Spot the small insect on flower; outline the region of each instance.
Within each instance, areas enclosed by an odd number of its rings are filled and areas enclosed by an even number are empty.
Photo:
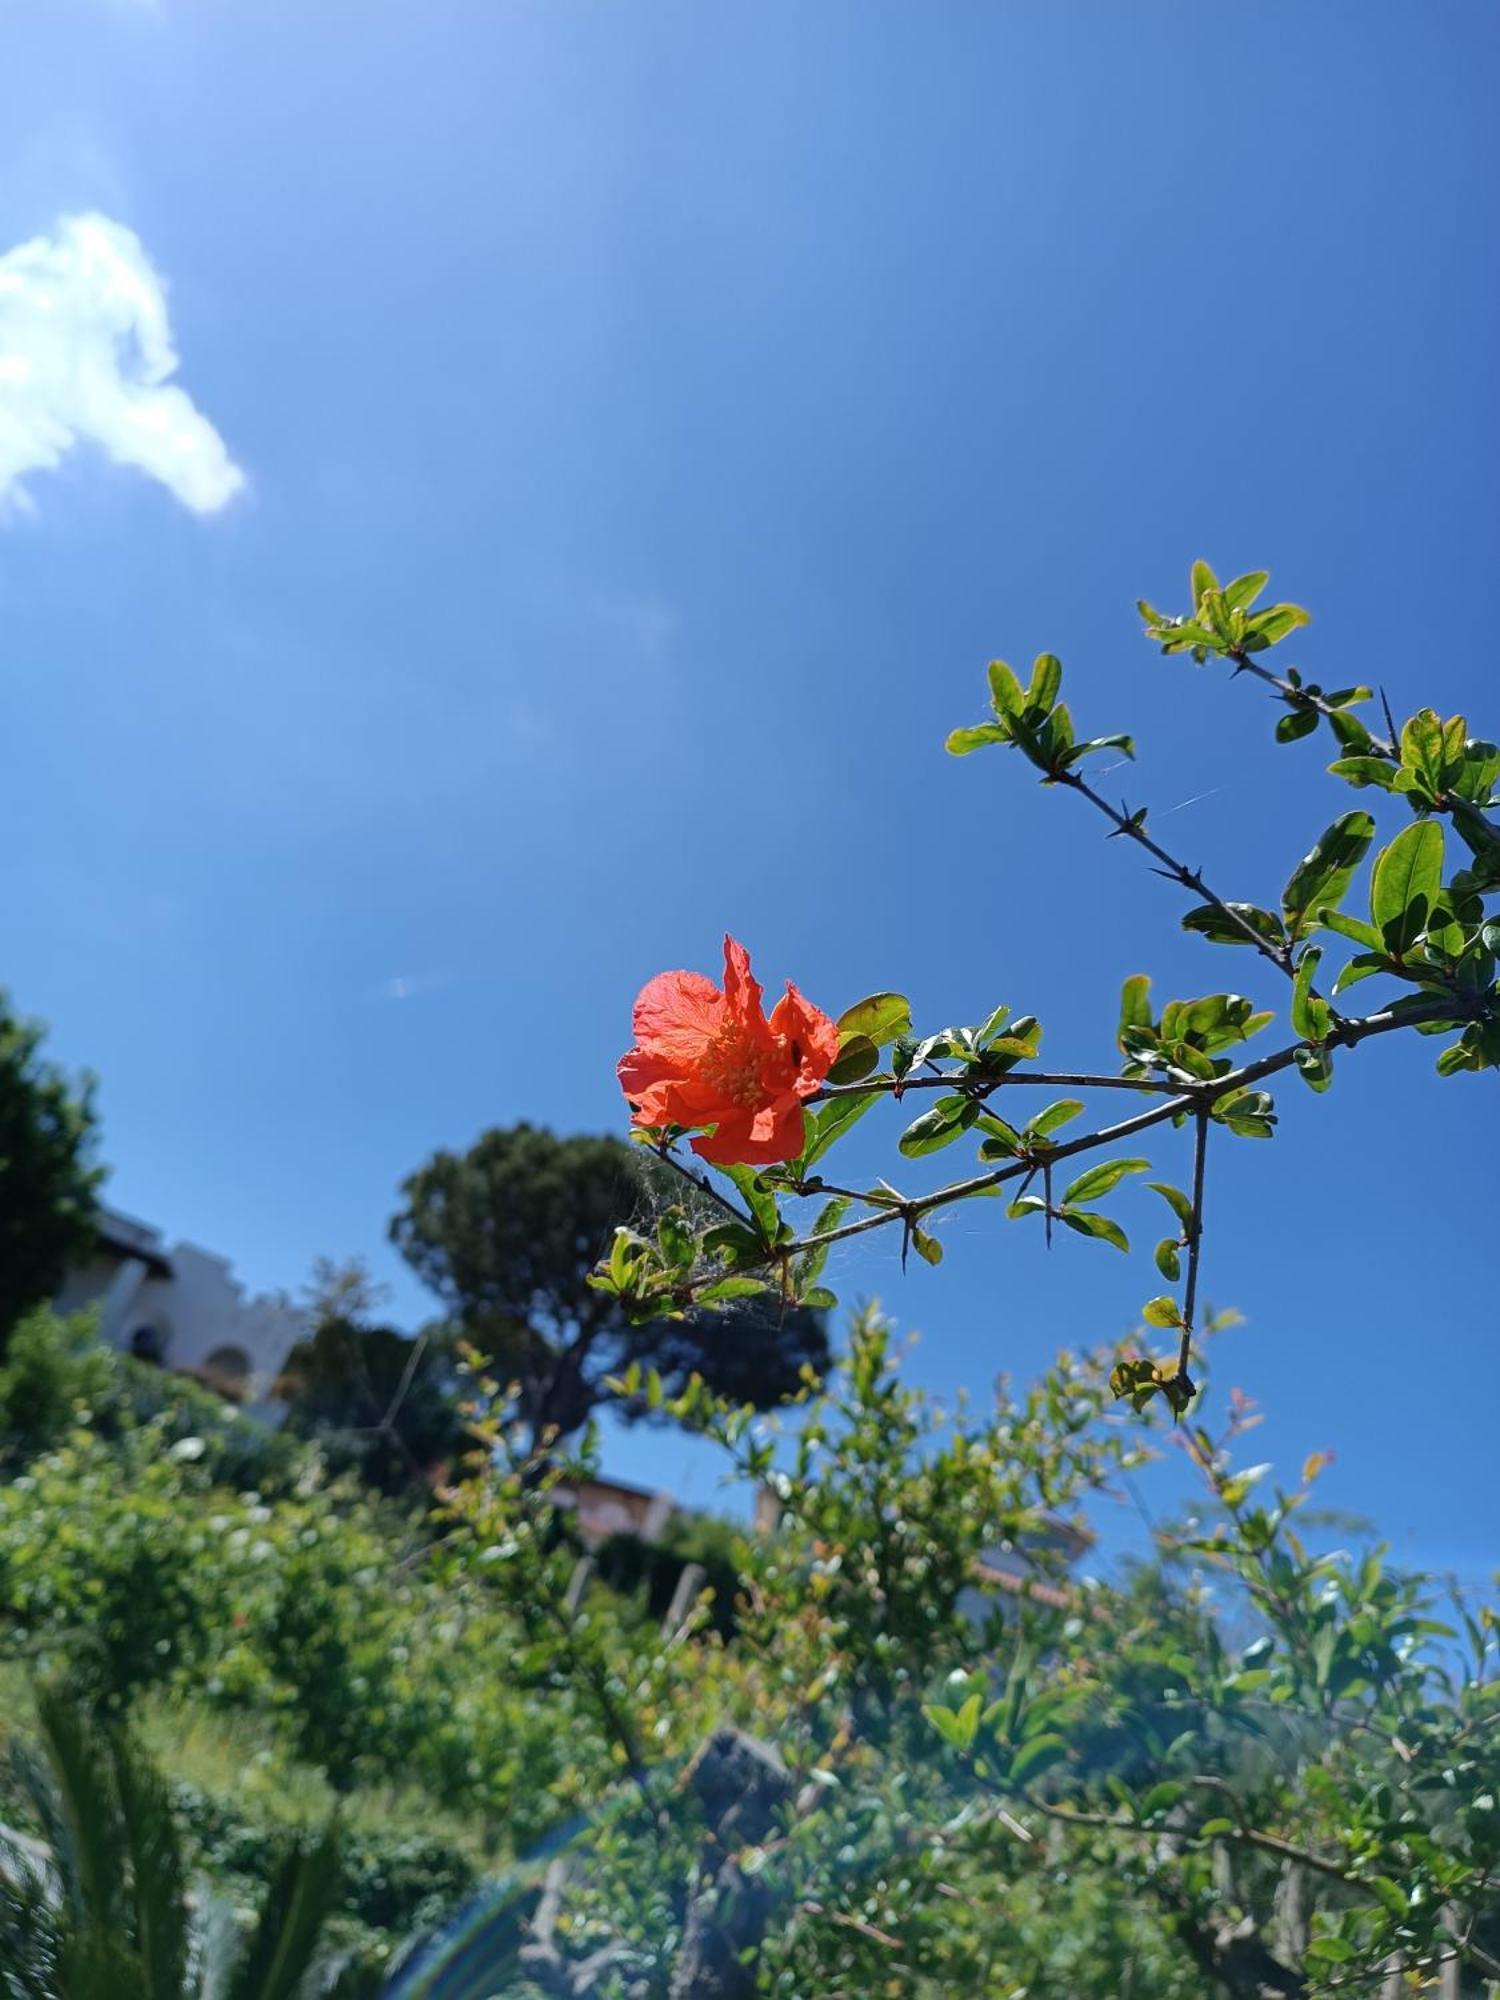
[[[791,983],[767,1020],[745,948],[726,934],[723,990],[701,973],[668,971],[649,981],[636,1000],[633,1017],[635,1045],[620,1062],[617,1073],[637,1127],[711,1128],[692,1141],[693,1150],[712,1163],[764,1165],[795,1157],[803,1147],[803,1101],[820,1087],[837,1055],[839,1038],[835,1022],[807,1001]]]

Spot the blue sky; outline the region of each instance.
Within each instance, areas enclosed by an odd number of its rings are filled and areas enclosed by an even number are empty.
[[[298,1285],[319,1253],[369,1255],[409,1325],[428,1309],[382,1241],[397,1182],[431,1150],[525,1116],[567,1130],[622,1129],[613,1077],[635,988],[661,966],[715,967],[724,928],[833,1012],[873,987],[904,986],[927,1025],[981,1017],[998,999],[1042,1015],[1054,1064],[1107,1064],[1119,978],[1148,969],[1164,994],[1238,985],[1280,1002],[1253,966],[1179,934],[1180,898],[1008,758],[946,759],[944,732],[981,713],[985,659],[1059,651],[1082,719],[1140,739],[1128,794],[1223,892],[1270,900],[1314,833],[1351,801],[1312,744],[1277,751],[1255,690],[1159,657],[1138,635],[1135,596],[1177,606],[1194,555],[1230,572],[1263,565],[1317,620],[1291,657],[1330,683],[1378,677],[1402,712],[1427,701],[1497,732],[1489,597],[1497,530],[1497,12],[1480,4],[953,4],[576,4],[9,0],[0,19],[0,251],[41,241],[10,301],[36,367],[0,385],[0,569],[4,979],[67,1062],[97,1070],[114,1201],[230,1256],[254,1285]],[[1495,1561],[1494,1076],[1438,1083],[1422,1041],[1359,1051],[1325,1100],[1284,1084],[1279,1142],[1219,1149],[1205,1241],[1207,1293],[1247,1315],[1219,1368],[1268,1405],[1265,1456],[1336,1448],[1327,1501],[1377,1518],[1401,1554],[1483,1575]],[[1155,1275],[1093,1244],[1041,1245],[982,1203],[947,1229],[948,1262],[903,1277],[888,1246],[848,1257],[834,1277],[923,1331],[913,1371],[947,1392],[1127,1328]],[[78,371],[47,381],[60,299],[80,370],[112,370],[119,306],[63,218],[107,217],[129,281],[162,288],[180,370],[70,406]],[[709,1499],[713,1474],[675,1439],[635,1435],[611,1447],[614,1468]],[[1158,1222],[1142,1194],[1117,1211],[1149,1243]]]

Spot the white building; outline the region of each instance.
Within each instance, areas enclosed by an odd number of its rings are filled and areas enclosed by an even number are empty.
[[[168,1249],[159,1231],[114,1211],[97,1211],[95,1250],[89,1261],[70,1272],[56,1301],[59,1311],[97,1310],[101,1336],[116,1348],[200,1381],[265,1417],[278,1414],[271,1392],[292,1347],[312,1330],[305,1315],[273,1296],[248,1297],[233,1277],[228,1261],[185,1242]]]

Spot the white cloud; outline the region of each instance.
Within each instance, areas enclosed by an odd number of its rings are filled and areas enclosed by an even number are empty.
[[[179,365],[170,332],[164,286],[133,231],[96,213],[63,218],[52,236],[34,238],[0,255],[0,500],[27,501],[21,482],[27,474],[56,467],[71,449],[86,441],[158,480],[192,511],[211,512],[225,505],[245,482],[218,433],[183,390],[169,381]]]

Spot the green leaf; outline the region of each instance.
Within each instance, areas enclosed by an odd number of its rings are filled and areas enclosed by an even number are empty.
[[[1295,974],[1291,1007],[1291,1018],[1295,1032],[1309,1041],[1320,1042],[1326,1038],[1330,1024],[1330,1012],[1327,1002],[1313,992],[1313,984],[1322,956],[1321,947],[1309,947],[1303,951]]]
[[[1060,761],[1062,768],[1070,768],[1087,756],[1109,749],[1120,749],[1127,758],[1135,759],[1135,740],[1127,734],[1113,734],[1080,742],[1065,752]]]
[[[1206,561],[1199,559],[1192,564],[1190,575],[1190,585],[1195,613],[1207,594],[1218,590],[1218,583],[1215,574]]]
[[[1402,768],[1419,778],[1428,794],[1435,799],[1444,791],[1444,731],[1441,719],[1433,709],[1425,709],[1410,717],[1401,731],[1400,745]]]
[[[1298,1048],[1295,1052],[1294,1060],[1299,1073],[1308,1086],[1320,1094],[1329,1088],[1333,1079],[1333,1065],[1331,1053],[1325,1049]]]
[[[1362,754],[1341,757],[1327,766],[1331,774],[1338,776],[1357,788],[1374,785],[1389,792],[1394,787],[1395,767],[1387,760],[1380,757]]]
[[[1223,591],[1224,604],[1231,610],[1245,610],[1264,589],[1269,581],[1269,572],[1261,570],[1244,574],[1227,584]]]
[[[1061,687],[1062,669],[1060,660],[1052,653],[1041,653],[1036,658],[1025,700],[1025,706],[1039,717],[1052,709]]]
[[[657,1231],[657,1242],[663,1263],[669,1269],[680,1269],[691,1265],[696,1255],[696,1241],[681,1209],[674,1207],[668,1209],[660,1218]]]
[[[1166,1238],[1159,1242],[1154,1253],[1154,1260],[1157,1268],[1163,1277],[1174,1284],[1181,1279],[1180,1245],[1176,1239]]]
[[[802,1157],[803,1168],[810,1167],[828,1152],[832,1145],[866,1113],[882,1094],[877,1089],[830,1098],[818,1108],[811,1121],[811,1135]]]
[[[997,724],[984,723],[976,725],[954,728],[945,739],[945,747],[950,754],[957,756],[967,755],[994,744],[1008,742],[1009,736],[1008,731]]]
[[[1147,1325],[1158,1328],[1181,1328],[1182,1316],[1176,1300],[1170,1295],[1159,1295],[1146,1302],[1142,1309],[1142,1318]]]
[[[1274,732],[1276,742],[1287,743],[1304,738],[1316,730],[1319,718],[1317,710],[1296,704],[1278,720]]]
[[[981,1049],[1001,1033],[1010,1015],[1010,1007],[1003,1003],[995,1008],[976,1031],[976,1040]]]
[[[1373,737],[1367,725],[1352,712],[1330,709],[1326,718],[1342,749],[1344,755],[1350,757],[1370,754]]]
[[[879,1065],[879,1051],[876,1044],[867,1036],[855,1035],[845,1039],[828,1073],[828,1083],[839,1085],[857,1082],[872,1072]]]
[[[1419,820],[1404,829],[1376,858],[1371,885],[1371,916],[1391,954],[1398,957],[1408,951],[1426,927],[1430,915],[1438,901],[1441,888],[1444,844],[1442,826],[1433,820]]]
[[[837,1197],[823,1205],[808,1235],[814,1242],[838,1228],[850,1205],[846,1197]],[[805,1296],[806,1289],[821,1273],[827,1261],[829,1246],[825,1244],[808,1250],[797,1262],[797,1281]]]
[[[1026,697],[1017,676],[1004,661],[994,660],[989,663],[988,674],[992,705],[998,720],[1007,723],[1020,715],[1026,705]]]
[[[1162,1196],[1177,1217],[1185,1230],[1190,1229],[1193,1217],[1192,1204],[1188,1194],[1169,1184],[1152,1182],[1145,1185]]]
[[[1007,1032],[990,1034],[986,1039],[983,1051],[986,1069],[1008,1068],[1018,1061],[1033,1060],[1039,1051],[1042,1034],[1041,1024],[1035,1016],[1023,1015],[1010,1024]]]
[[[1068,1747],[1065,1737],[1055,1732],[1048,1732],[1030,1739],[1018,1750],[1011,1764],[1009,1775],[1012,1783],[1019,1785],[1037,1778],[1046,1770],[1066,1758],[1068,1754]]]
[[[1196,622],[1210,626],[1218,646],[1228,648],[1236,643],[1239,632],[1229,608],[1225,604],[1222,591],[1216,588],[1203,594],[1198,606]]]
[[[903,1156],[910,1158],[922,1157],[949,1145],[978,1118],[980,1107],[971,1099],[962,1095],[943,1098],[909,1125],[898,1141],[898,1147]]]
[[[1151,981],[1147,975],[1137,974],[1126,979],[1122,987],[1119,1018],[1119,1032],[1122,1047],[1126,1029],[1151,1027],[1151,1015],[1149,999]]]
[[[1221,906],[1206,903],[1191,910],[1181,920],[1182,928],[1219,943],[1250,946],[1254,941],[1247,933],[1246,926],[1274,948],[1285,944],[1285,933],[1281,920],[1273,913],[1248,902],[1229,902]]]
[[[1310,623],[1310,615],[1301,607],[1290,604],[1276,604],[1253,616],[1247,623],[1246,651],[1259,651],[1278,643],[1292,632]]]
[[[745,1165],[733,1165],[719,1168],[738,1190],[766,1242],[774,1242],[779,1226],[779,1215],[774,1195],[760,1187],[756,1168]]]
[[[1374,821],[1369,812],[1358,810],[1346,813],[1329,826],[1293,872],[1282,894],[1282,907],[1291,937],[1298,938],[1320,908],[1337,908],[1376,831]]]
[[[939,1241],[917,1225],[912,1225],[910,1232],[910,1244],[925,1261],[934,1266],[942,1262],[943,1248]]]
[[[712,1305],[762,1294],[767,1288],[764,1281],[746,1276],[731,1276],[717,1282],[696,1294],[697,1303]]]
[[[836,1023],[841,1038],[864,1037],[880,1048],[911,1031],[910,1003],[903,994],[881,992],[870,995],[845,1010]]]
[[[1102,1162],[1085,1171],[1064,1190],[1063,1201],[1068,1204],[1079,1204],[1092,1202],[1109,1193],[1128,1175],[1149,1169],[1149,1160],[1135,1158],[1128,1158]]]
[[[1373,925],[1333,909],[1320,909],[1318,913],[1319,923],[1328,929],[1368,949],[1377,949],[1382,943],[1381,935]]]
[[[1164,632],[1164,651],[1177,652],[1202,648],[1217,648],[1219,642],[1215,633],[1208,625],[1184,619],[1171,622]]]
[[[1048,1106],[1029,1121],[1025,1128],[1025,1135],[1028,1141],[1035,1141],[1046,1137],[1081,1114],[1086,1109],[1082,1101],[1074,1099],[1061,1099]]]
[[[1267,1092],[1243,1088],[1214,1100],[1211,1115],[1239,1136],[1265,1138],[1273,1136],[1274,1109],[1272,1100]]]
[[[990,1161],[1001,1158],[1015,1158],[1024,1149],[1021,1135],[1005,1121],[992,1112],[985,1110],[977,1121],[977,1128],[988,1135],[979,1148],[980,1159]]]
[[[1333,1936],[1320,1936],[1312,1939],[1307,1945],[1306,1954],[1308,1958],[1327,1963],[1346,1963],[1356,1957],[1355,1947],[1345,1939]]]
[[[923,1706],[923,1714],[951,1746],[961,1751],[967,1750],[972,1744],[977,1733],[983,1702],[983,1696],[977,1693],[969,1696],[957,1711],[935,1704]]]
[[[1407,1895],[1393,1879],[1382,1875],[1376,1875],[1368,1879],[1368,1886],[1390,1914],[1399,1920],[1404,1920],[1409,1914],[1410,1907]]]
[[[1332,992],[1336,995],[1361,979],[1389,970],[1389,962],[1382,951],[1358,954],[1341,969],[1334,982]]]
[[[1144,1409],[1154,1395],[1162,1394],[1175,1414],[1182,1414],[1196,1393],[1196,1387],[1189,1376],[1180,1371],[1175,1360],[1159,1363],[1145,1357],[1120,1362],[1111,1371],[1109,1380],[1112,1392],[1117,1398],[1128,1399],[1137,1412]]]
[[[1123,1230],[1113,1220],[1094,1211],[1072,1208],[1065,1204],[1058,1211],[1060,1219],[1076,1232],[1095,1239],[1102,1240],[1125,1252],[1129,1251],[1129,1241]]]

